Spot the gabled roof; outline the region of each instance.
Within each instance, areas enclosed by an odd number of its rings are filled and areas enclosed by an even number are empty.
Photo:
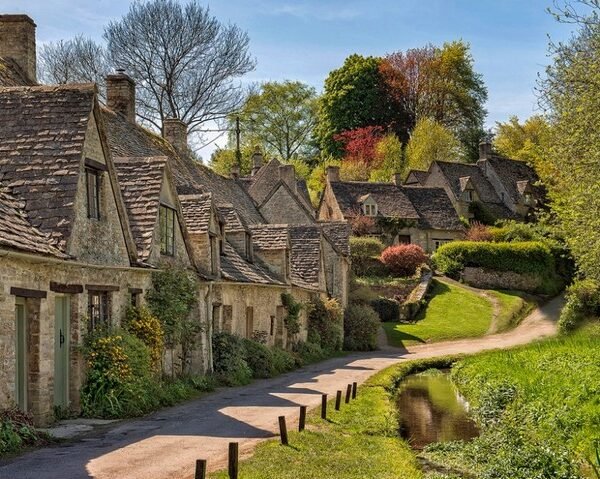
[[[26,74],[12,58],[8,58],[0,57],[0,87],[25,86],[32,86],[36,83],[31,82]]]
[[[388,217],[394,217],[408,219],[418,219],[419,215],[412,205],[410,201],[403,192],[395,184],[391,183],[349,182],[331,182],[330,184],[341,210],[345,217],[355,216],[360,211],[361,203],[361,198],[369,196],[376,202],[379,216]]]
[[[206,194],[183,195],[179,195],[179,197],[188,232],[192,234],[209,233],[211,211],[212,211],[212,193],[204,193]]]
[[[95,86],[91,84],[76,85],[17,87],[0,88],[0,182],[10,190],[11,194],[21,202],[31,224],[44,234],[51,235],[53,243],[64,252],[70,234],[75,214],[73,209],[76,193],[85,136],[95,99]]]
[[[258,250],[282,250],[286,249],[290,246],[288,225],[280,224],[264,224],[260,225],[254,225],[250,226],[250,230],[252,233],[253,246]]]
[[[124,201],[126,205],[131,230],[137,248],[139,261],[146,261],[150,255],[154,231],[157,220],[160,202],[160,195],[163,182],[164,171],[167,161],[165,156],[159,157],[118,157],[114,158],[115,165]]]
[[[66,255],[52,245],[49,235],[44,234],[30,224],[25,213],[21,209],[19,202],[7,192],[4,188],[0,188],[0,246],[32,253],[51,256],[59,258],[66,258]]]
[[[406,178],[406,184],[415,184],[424,185],[429,173],[428,171],[416,170],[410,170]]]
[[[228,233],[248,232],[248,226],[243,218],[232,204],[222,204],[218,206],[219,214],[224,218],[225,222],[225,231]]]
[[[519,201],[521,195],[518,183],[522,181],[527,181],[533,186],[539,179],[534,170],[524,162],[495,156],[486,160],[496,172],[499,179],[508,193],[511,199],[515,203]]]
[[[460,198],[462,191],[461,178],[469,178],[469,180],[477,192],[481,201],[485,203],[502,203],[500,198],[491,184],[477,165],[471,164],[437,161],[435,162],[447,179],[451,189],[456,198]]]
[[[265,266],[257,259],[252,263],[247,262],[226,240],[224,243],[224,253],[221,257],[221,270],[223,279],[230,281],[247,283],[270,284],[281,285],[285,283],[278,278]]]
[[[296,284],[304,284],[309,285],[314,288],[318,288],[319,284],[321,265],[321,232],[320,225],[295,225],[289,227],[291,246],[291,274],[292,282]]]
[[[410,200],[420,216],[419,227],[426,229],[451,230],[459,231],[464,228],[457,213],[444,188],[432,188],[416,186],[404,186],[403,190]]]
[[[345,222],[320,222],[319,224],[326,236],[339,251],[345,256],[349,256],[350,252],[349,240],[351,233],[351,228],[349,223]]]

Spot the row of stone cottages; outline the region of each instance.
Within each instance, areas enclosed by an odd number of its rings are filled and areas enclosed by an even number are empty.
[[[145,292],[151,287],[152,271],[170,264],[185,268],[198,278],[197,307],[190,318],[203,326],[189,356],[165,354],[165,363],[174,356],[176,363],[165,366],[200,374],[211,369],[211,335],[222,330],[250,337],[259,331],[271,345],[287,346],[282,293],[289,293],[304,303],[317,296],[335,297],[345,306],[349,271],[348,229],[346,223],[318,223],[304,184],[296,179],[293,168],[273,161],[263,166],[261,156],[255,154],[253,176],[246,178],[219,176],[190,157],[185,124],[175,118],[164,122],[162,138],[135,124],[135,83],[122,71],[107,78],[106,106],[99,103],[95,84],[42,86],[36,83],[35,23],[26,15],[0,15],[0,409],[15,404],[21,409],[32,413],[39,424],[51,420],[54,405],[77,410],[85,366],[78,348],[84,334],[101,324],[117,325],[129,305],[143,305]],[[306,338],[306,312],[302,312],[300,332],[295,339]]]

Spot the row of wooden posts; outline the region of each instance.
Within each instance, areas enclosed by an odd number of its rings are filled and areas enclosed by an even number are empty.
[[[239,449],[239,442],[230,442],[228,453],[228,471],[230,479],[238,479]],[[285,416],[278,416],[280,435],[280,440],[282,445],[289,445],[288,436]],[[203,459],[196,460],[195,479],[206,479],[207,460]],[[357,395],[357,381],[347,385],[345,397],[345,403],[349,403],[351,398],[355,399]],[[300,433],[305,429],[307,406],[300,406],[300,411],[298,429]],[[322,394],[321,409],[321,419],[327,419],[327,406],[328,394]],[[342,395],[342,390],[336,391],[335,410],[339,411],[341,407]]]

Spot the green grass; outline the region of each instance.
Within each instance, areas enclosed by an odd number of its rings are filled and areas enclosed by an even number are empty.
[[[487,293],[492,295],[499,301],[500,307],[500,311],[496,321],[495,332],[504,332],[517,326],[522,319],[528,315],[535,306],[535,302],[531,300],[528,295],[519,291],[493,291],[491,290]]]
[[[418,278],[402,278],[391,276],[357,276],[355,279],[356,283],[365,286],[399,286],[409,284],[414,284],[418,282]]]
[[[416,322],[411,324],[383,323],[390,345],[398,347],[421,343],[469,337],[476,337],[484,335],[490,326],[493,310],[491,302],[471,291],[458,285],[441,282],[436,280],[433,285],[431,293],[433,297],[425,309],[418,314]]]

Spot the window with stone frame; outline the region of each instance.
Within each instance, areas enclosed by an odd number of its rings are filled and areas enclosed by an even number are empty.
[[[372,217],[377,216],[377,205],[373,203],[365,203],[363,206],[364,215]]]
[[[88,314],[89,320],[88,327],[89,331],[93,331],[99,327],[110,325],[110,296],[109,292],[103,291],[90,291],[88,298]]]
[[[159,211],[160,236],[161,244],[160,252],[164,255],[173,256],[175,251],[175,223],[176,213],[173,208],[161,204]]]
[[[472,202],[473,200],[473,191],[469,189],[464,191],[463,196],[464,201],[468,202]]]
[[[88,218],[99,220],[101,216],[101,179],[102,171],[91,168],[86,168],[85,172],[86,176],[87,207]]]

